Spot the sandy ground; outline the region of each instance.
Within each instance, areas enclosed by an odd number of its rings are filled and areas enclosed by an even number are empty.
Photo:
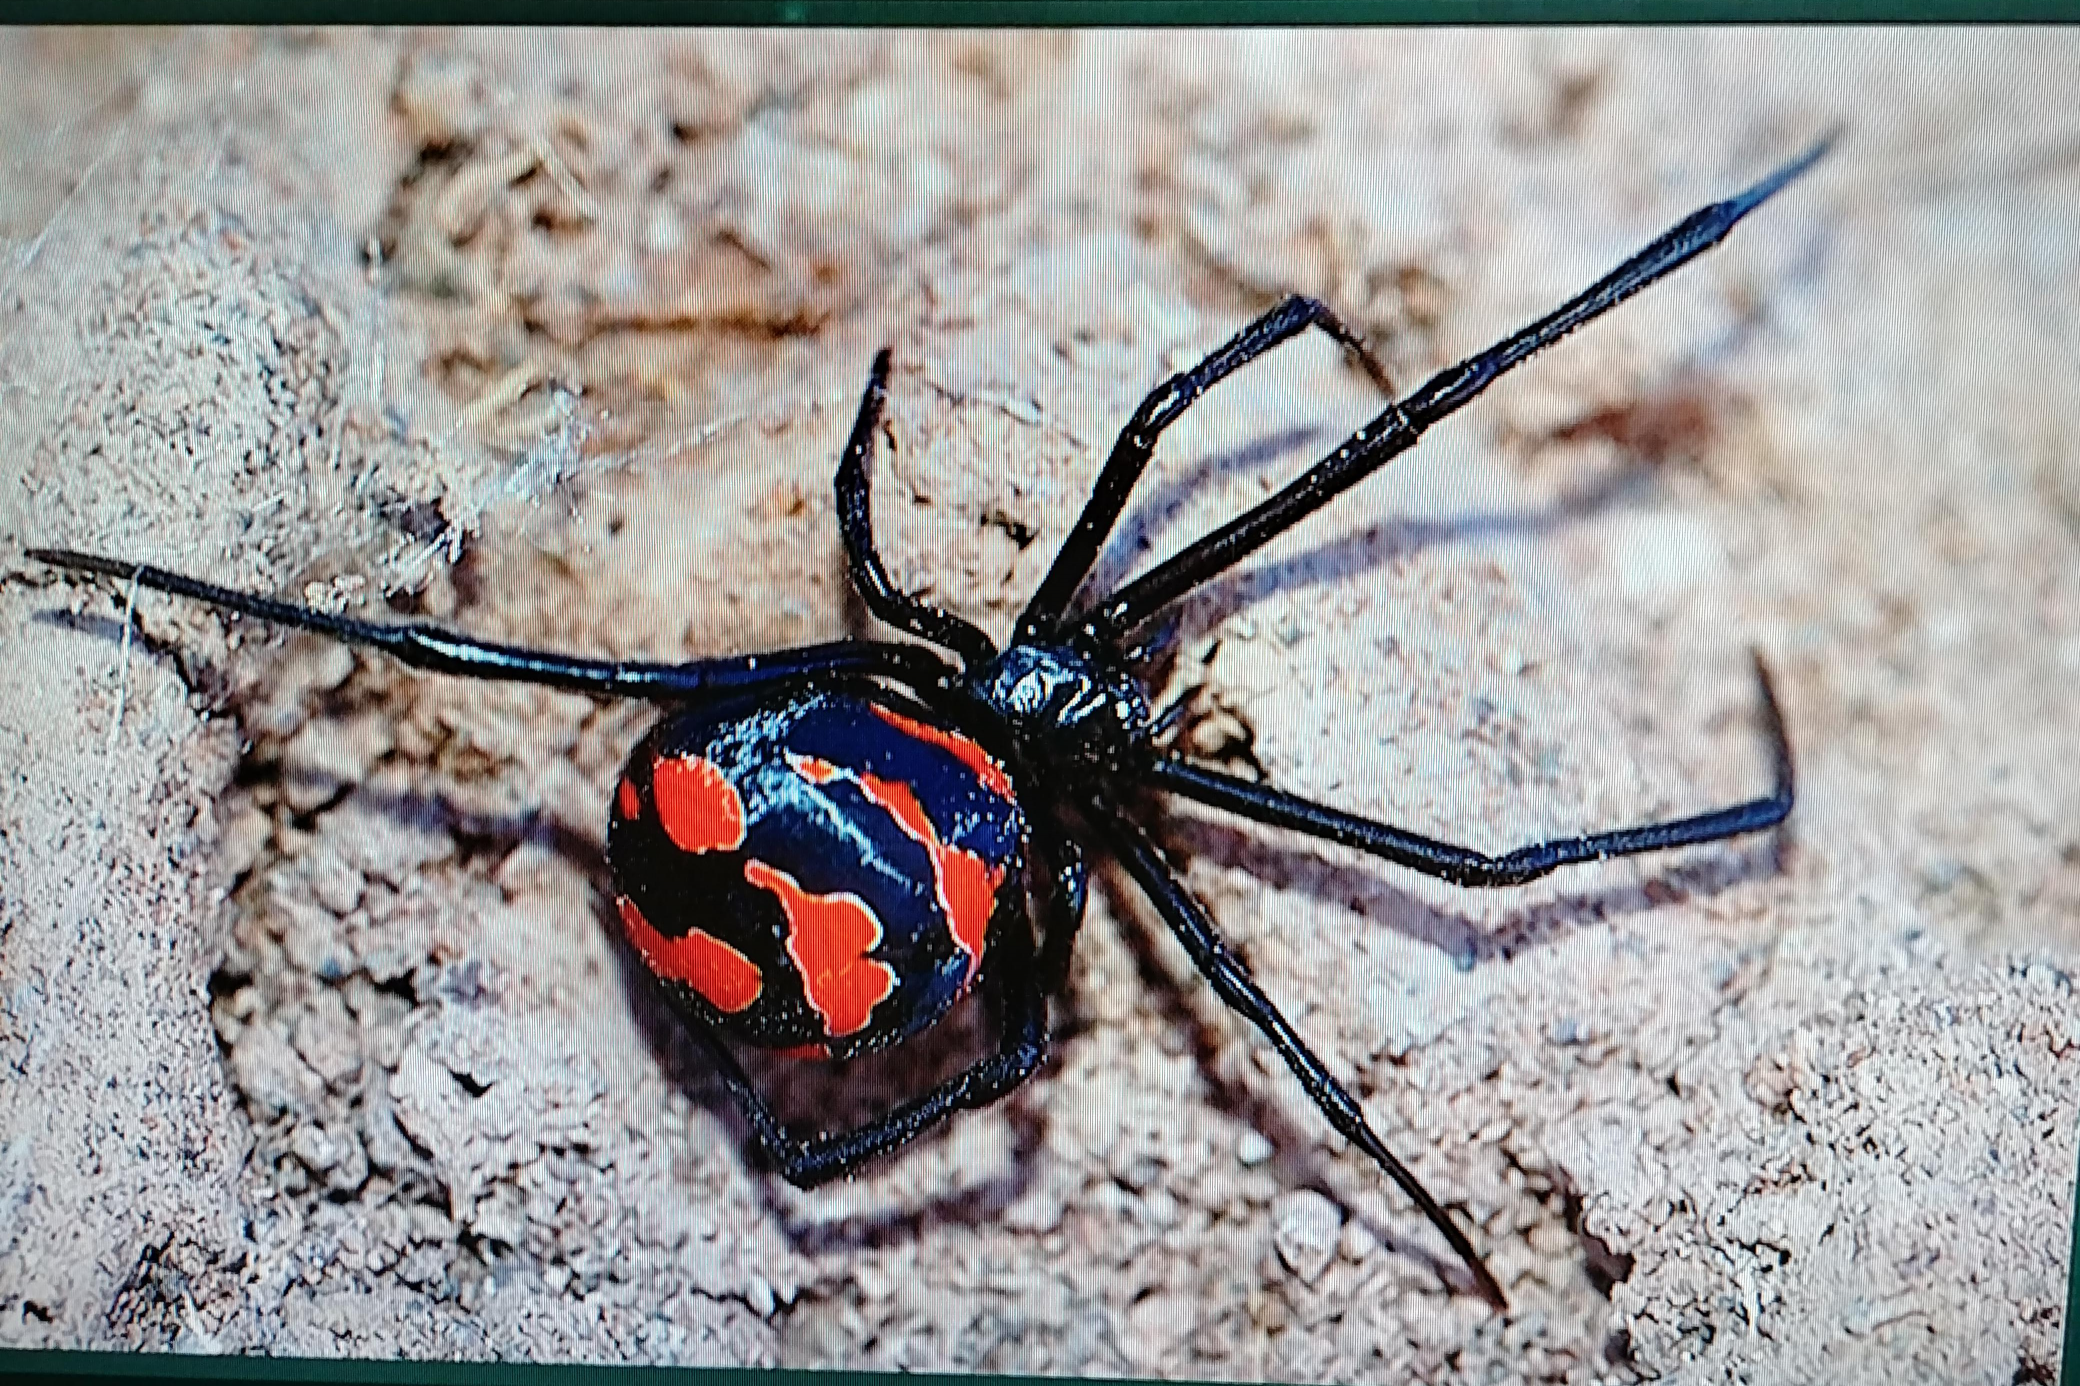
[[[0,38],[0,393],[0,1327],[0,1343],[274,1353],[857,1366],[1296,1380],[2048,1381],[2056,1368],[2080,1108],[2080,703],[2080,129],[2070,112],[2080,34],[1791,32],[686,36],[10,33]],[[1003,633],[1138,396],[1289,290],[1325,296],[1408,383],[1555,304],[1697,204],[1724,195],[1842,120],[1839,152],[1704,262],[1513,376],[1406,459],[1182,610],[1170,684],[1201,688],[1192,744],[1335,803],[1487,848],[1730,802],[1766,786],[1746,649],[1774,661],[1800,762],[1802,798],[1786,833],[1474,894],[1184,808],[1159,827],[1259,977],[1483,1246],[1514,1301],[1503,1317],[1440,1282],[1441,1246],[1202,986],[1122,878],[1101,874],[1050,1064],[1025,1091],[839,1188],[803,1196],[756,1169],[743,1128],[614,934],[600,831],[617,766],[652,714],[539,690],[430,678],[153,595],[71,581],[25,560],[20,545],[64,542],[357,611],[425,613],[495,638],[655,659],[770,648],[865,629],[841,570],[828,479],[873,348],[897,350],[878,511],[891,563],[918,590]],[[1247,504],[1372,412],[1366,382],[1313,342],[1242,374],[1172,432],[1105,570],[1115,577]],[[843,1072],[763,1065],[797,1118],[858,1116],[961,1059],[976,1033]]]

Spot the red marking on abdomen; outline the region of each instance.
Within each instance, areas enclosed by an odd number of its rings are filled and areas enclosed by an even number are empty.
[[[969,768],[989,791],[1008,802],[1014,798],[1011,782],[1003,768],[977,743],[967,737],[919,722],[878,704],[871,704],[873,712],[885,722],[907,735],[947,751]]]
[[[786,755],[791,767],[806,780],[813,784],[822,785],[844,777],[845,772],[837,766],[819,758],[791,753]]]
[[[786,948],[800,975],[807,1000],[822,1019],[827,1034],[838,1038],[866,1028],[874,1007],[894,991],[897,976],[891,967],[866,955],[884,936],[879,920],[860,897],[844,892],[821,896],[806,891],[787,873],[755,859],[744,864],[745,880],[776,895],[790,926]]]
[[[632,820],[640,816],[641,808],[640,794],[632,779],[624,778],[620,782],[617,793],[618,807],[623,818]]]
[[[658,758],[653,767],[653,791],[659,822],[668,838],[683,851],[694,853],[740,848],[745,838],[744,803],[719,766],[701,757]]]
[[[828,1046],[820,1043],[811,1043],[774,1051],[778,1057],[802,1060],[828,1060],[831,1056]]]
[[[990,867],[976,854],[944,843],[910,785],[863,774],[855,778],[866,797],[889,813],[900,828],[926,850],[933,868],[938,904],[956,944],[969,958],[964,986],[973,980],[982,955],[995,898],[1005,874],[1003,867]]]
[[[731,946],[698,929],[677,940],[664,937],[644,917],[632,899],[624,896],[617,901],[625,932],[647,966],[659,976],[685,983],[724,1013],[735,1014],[754,1004],[762,988],[762,977],[756,965]]]

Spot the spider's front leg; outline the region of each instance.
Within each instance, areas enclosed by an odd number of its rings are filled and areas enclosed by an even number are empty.
[[[1027,643],[1058,626],[1118,521],[1163,432],[1218,382],[1313,326],[1351,353],[1381,393],[1391,398],[1394,389],[1386,371],[1360,337],[1318,300],[1294,295],[1272,307],[1189,370],[1173,376],[1149,392],[1121,432],[1075,524],[1018,622],[1016,640]]]
[[[1085,627],[1102,642],[1114,643],[1172,602],[1230,568],[1414,446],[1427,429],[1475,399],[1504,374],[1722,242],[1736,224],[1811,168],[1834,144],[1832,133],[1742,192],[1692,213],[1594,284],[1552,312],[1483,351],[1441,371],[1367,423],[1328,456],[1290,484],[1107,597],[1085,613]]]
[[[853,429],[834,480],[835,497],[849,569],[854,585],[871,612],[884,622],[957,653],[971,670],[986,664],[998,654],[987,634],[968,622],[899,588],[879,555],[872,524],[870,463],[886,397],[892,354],[885,346],[874,357]]]
[[[31,548],[26,555],[51,566],[101,575],[195,600],[278,625],[313,631],[352,645],[378,649],[414,669],[476,679],[532,683],[595,694],[657,700],[681,700],[728,693],[757,692],[831,674],[879,675],[914,684],[932,684],[950,672],[933,652],[913,645],[863,641],[840,641],[768,653],[669,664],[602,660],[501,644],[417,622],[382,623],[359,620],[230,589],[150,565],[60,549]]]

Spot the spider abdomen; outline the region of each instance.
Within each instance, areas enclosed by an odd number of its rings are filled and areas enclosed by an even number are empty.
[[[924,709],[870,683],[805,689],[783,699],[749,698],[681,711],[663,720],[635,750],[617,788],[608,839],[624,930],[643,961],[681,1005],[745,1043],[840,1058],[893,1044],[932,1025],[974,984],[1000,901],[1021,891],[1027,826],[1008,772],[977,743]]]

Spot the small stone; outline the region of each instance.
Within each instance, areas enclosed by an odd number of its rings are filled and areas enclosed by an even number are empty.
[[[746,1290],[746,1302],[759,1317],[770,1319],[776,1310],[778,1301],[772,1286],[762,1277],[754,1276]]]
[[[1245,1168],[1255,1168],[1269,1161],[1275,1153],[1275,1147],[1262,1133],[1252,1128],[1245,1131],[1237,1141],[1236,1158]]]
[[[359,725],[318,718],[306,723],[283,747],[281,788],[282,800],[298,813],[309,814],[339,799],[344,791],[364,779],[372,762],[390,748],[383,743],[391,736],[385,724],[366,718]],[[351,658],[344,667],[351,673]]]
[[[338,1142],[320,1127],[314,1124],[304,1124],[296,1129],[290,1141],[290,1151],[314,1173],[323,1174],[339,1164],[343,1153]]]
[[[1135,1366],[1151,1371],[1161,1365],[1178,1343],[1189,1334],[1196,1321],[1198,1305],[1191,1297],[1171,1292],[1158,1292],[1139,1301],[1127,1312],[1128,1331],[1121,1348]]]
[[[328,1189],[338,1193],[353,1193],[367,1180],[370,1162],[359,1140],[351,1129],[332,1131],[314,1124],[304,1124],[297,1128],[291,1139],[290,1148],[297,1159],[313,1173],[322,1177]]]
[[[360,873],[336,855],[328,852],[313,853],[305,872],[313,896],[320,905],[336,916],[344,916],[352,912],[361,902],[366,885]]]
[[[1059,1190],[1044,1182],[1040,1182],[1008,1207],[1003,1216],[1003,1225],[1012,1230],[1032,1234],[1044,1234],[1059,1229],[1067,1210]]]
[[[511,1185],[501,1184],[477,1204],[470,1218],[470,1226],[473,1233],[483,1240],[513,1246],[520,1245],[525,1234],[526,1222],[524,1204],[517,1191]]]
[[[302,1059],[332,1088],[340,1091],[361,1074],[362,1061],[356,1028],[335,993],[322,993],[323,1001],[297,1019],[290,1043]]]
[[[410,1161],[413,1153],[410,1144],[400,1129],[388,1104],[368,1107],[363,1118],[363,1137],[365,1149],[372,1164],[386,1174],[395,1172]]]
[[[1274,1247],[1283,1265],[1304,1283],[1311,1286],[1321,1277],[1337,1253],[1343,1222],[1342,1211],[1324,1195],[1311,1190],[1298,1190],[1281,1195],[1272,1205]]]
[[[340,920],[308,897],[295,891],[275,889],[269,897],[268,929],[279,937],[290,961],[301,971],[325,978],[344,977],[354,972],[353,957],[340,939]]]
[[[270,817],[256,807],[248,806],[236,815],[225,828],[219,847],[219,860],[225,872],[233,879],[243,878],[256,865],[261,853],[273,837],[273,823]]]
[[[1166,1228],[1173,1226],[1178,1222],[1181,1212],[1179,1201],[1168,1189],[1158,1186],[1150,1191],[1143,1199],[1143,1206],[1147,1219],[1153,1226]]]

